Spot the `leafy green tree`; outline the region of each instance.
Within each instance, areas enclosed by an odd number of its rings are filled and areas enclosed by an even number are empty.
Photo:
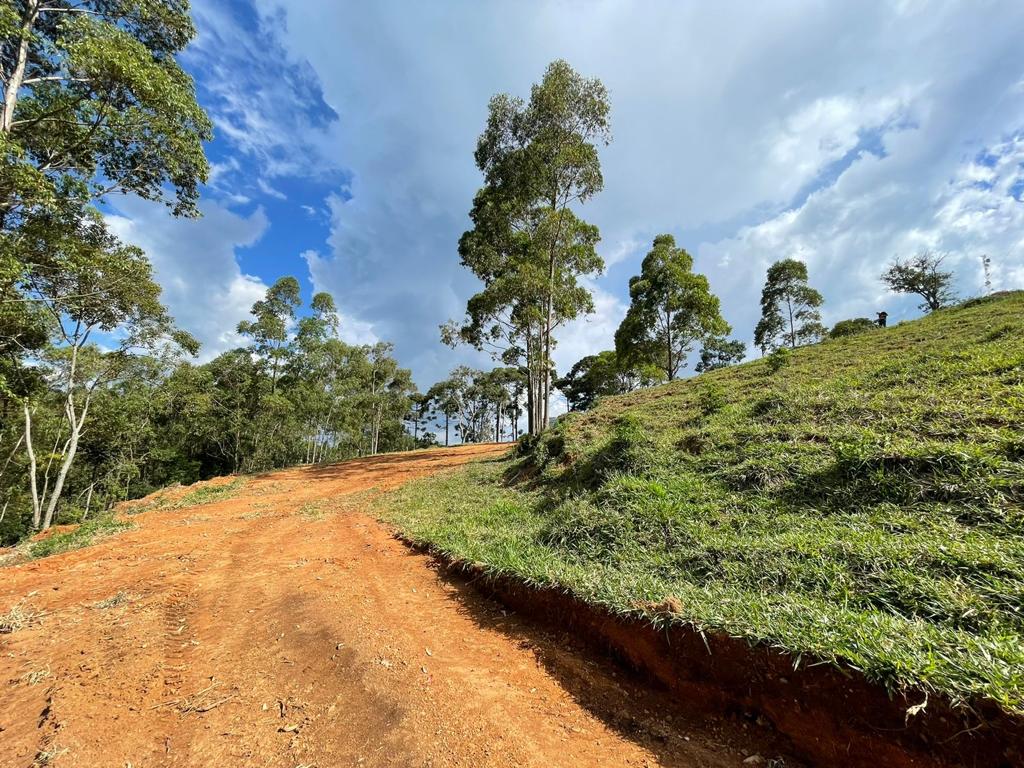
[[[505,419],[510,421],[510,432],[514,435],[517,429],[513,422],[518,419],[519,408],[516,401],[521,399],[525,382],[522,370],[512,367],[500,367],[484,372],[478,372],[474,379],[481,392],[484,401],[494,420],[494,439],[500,442],[503,436]]]
[[[366,421],[366,433],[369,438],[369,453],[373,455],[379,452],[381,445],[380,439],[385,421],[396,420],[400,421],[409,408],[409,396],[415,389],[409,370],[400,368],[392,355],[393,347],[390,343],[379,342],[368,349],[366,383],[363,397],[367,414]]]
[[[336,305],[329,293],[319,292],[312,297],[309,314],[298,321],[293,347],[293,354],[289,356],[285,370],[289,385],[288,398],[294,403],[303,423],[304,437],[304,462],[311,463],[321,462],[332,432],[331,424],[340,409],[339,397],[344,397],[344,385],[339,389],[339,383],[344,380],[351,352],[338,338],[339,325]]]
[[[738,340],[729,340],[722,336],[714,336],[706,340],[700,354],[700,359],[695,366],[695,371],[701,373],[726,367],[741,362],[746,354],[746,345]]]
[[[707,277],[692,271],[693,259],[685,250],[677,247],[671,234],[663,234],[655,238],[652,249],[643,260],[641,274],[630,279],[631,304],[615,335],[616,351],[623,363],[632,367],[657,366],[670,381],[676,378],[696,343],[728,333],[731,329],[721,317],[719,299],[711,293]]]
[[[945,256],[924,251],[907,261],[903,261],[898,258],[881,276],[881,280],[894,292],[918,295],[924,300],[919,308],[926,312],[934,311],[948,305],[956,298],[951,286],[952,273],[940,270]]]
[[[0,128],[0,220],[6,232],[39,208],[57,205],[62,198],[95,199],[113,191],[130,192],[144,198],[166,201],[176,214],[195,215],[199,183],[207,179],[208,167],[201,143],[212,138],[211,123],[196,101],[194,84],[174,58],[196,34],[185,3],[162,0],[11,0],[0,7],[0,77],[4,83]]]
[[[429,422],[433,413],[432,408],[433,404],[430,397],[426,394],[415,392],[409,396],[410,406],[407,414],[405,420],[411,422],[413,426],[413,439],[418,445],[420,441],[420,431],[421,425]]]
[[[457,383],[459,390],[458,400],[460,405],[458,431],[462,443],[471,443],[482,442],[487,439],[490,405],[488,388],[482,371],[475,370],[465,366],[460,366],[452,372],[451,379]]]
[[[49,312],[55,343],[46,349],[39,362],[49,385],[60,394],[67,433],[60,448],[60,461],[52,485],[39,483],[36,445],[32,434],[33,406],[27,397],[23,402],[25,433],[24,442],[28,455],[33,529],[49,528],[66,478],[73,463],[95,393],[122,374],[137,351],[160,352],[171,342],[194,355],[199,345],[188,335],[176,330],[159,299],[160,289],[153,279],[150,264],[140,249],[122,244],[106,231],[98,213],[75,211],[68,220],[60,215],[47,227],[48,216],[36,220],[24,230],[23,251],[31,255],[33,267],[24,276],[19,288],[26,299]],[[117,331],[116,349],[106,352],[89,342],[95,333]]]
[[[754,343],[764,352],[786,345],[792,348],[819,340],[826,333],[821,321],[819,309],[823,303],[822,295],[808,285],[808,274],[806,265],[798,260],[787,259],[776,262],[769,267],[761,299],[762,317],[755,328]]]
[[[648,385],[662,379],[663,375],[656,367],[652,367],[645,375],[638,370],[625,368],[615,351],[607,350],[594,355],[587,356],[576,362],[565,376],[555,381],[555,386],[565,395],[570,411],[587,410],[594,406],[600,396],[622,394],[636,389],[642,385]]]
[[[186,3],[161,0],[11,0],[0,4],[0,81],[4,85],[0,113],[0,409],[3,413],[0,440],[6,448],[15,409],[30,421],[14,443],[12,462],[33,479],[31,520],[38,527],[51,520],[63,488],[73,473],[84,421],[96,414],[97,402],[119,387],[122,373],[139,360],[134,345],[158,325],[153,303],[143,296],[153,285],[141,254],[110,239],[93,204],[116,191],[165,202],[176,215],[196,216],[198,189],[209,173],[202,146],[211,136],[211,123],[196,101],[193,82],[174,59],[195,34]],[[122,313],[137,298],[139,303],[119,325],[117,338],[131,337],[123,346],[103,353],[92,345],[90,328],[111,332],[106,318]],[[95,283],[96,294],[76,296],[65,288],[70,282]],[[125,282],[142,277],[136,289],[117,289],[107,279],[120,271]],[[39,468],[35,439],[43,434],[51,450]],[[112,299],[107,313],[88,302],[94,296]],[[136,395],[125,388],[126,406]],[[70,417],[66,412],[69,391],[73,404]],[[24,439],[36,426],[34,439]]]
[[[279,373],[290,352],[289,341],[289,327],[295,320],[297,308],[301,305],[300,288],[297,278],[287,276],[279,279],[267,290],[265,298],[254,303],[251,310],[254,321],[242,321],[238,324],[237,332],[252,339],[251,352],[268,366],[272,393],[276,394]]]
[[[446,448],[450,443],[450,420],[459,413],[461,405],[460,400],[460,382],[450,377],[431,386],[427,394],[439,414],[444,416],[445,440]]]
[[[474,228],[463,235],[459,249],[462,261],[485,285],[468,303],[466,321],[443,327],[442,338],[449,343],[463,342],[491,352],[506,364],[527,370],[527,418],[530,434],[538,433],[547,426],[553,364],[551,358],[557,327],[594,309],[591,294],[579,281],[579,276],[601,272],[604,261],[596,254],[597,228],[579,219],[570,208],[594,196],[604,186],[596,144],[609,142],[607,91],[598,80],[581,77],[561,59],[549,65],[540,84],[534,86],[528,101],[502,93],[491,100],[487,125],[474,155],[486,183],[476,196],[471,213]]]
[[[838,321],[829,332],[829,338],[840,338],[850,336],[869,331],[876,330],[878,327],[876,323],[868,318],[862,317]]]

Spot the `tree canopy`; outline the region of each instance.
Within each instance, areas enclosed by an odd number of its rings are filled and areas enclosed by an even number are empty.
[[[882,281],[894,292],[919,295],[923,300],[919,308],[927,312],[934,311],[950,304],[955,297],[951,287],[952,273],[940,269],[946,256],[925,251],[906,261],[897,258],[881,276]]]
[[[763,352],[776,349],[784,345],[792,348],[819,340],[826,333],[821,321],[819,309],[823,303],[823,296],[808,284],[808,274],[806,264],[793,258],[776,262],[769,267],[761,299],[762,316],[754,330],[754,342]]]
[[[4,85],[0,130],[0,215],[5,233],[19,220],[72,198],[80,202],[118,191],[167,202],[176,215],[195,215],[199,184],[207,179],[208,167],[202,144],[212,137],[211,123],[196,101],[194,84],[175,59],[196,33],[186,3],[161,0],[13,0],[0,7],[0,72]]]
[[[710,338],[727,334],[731,329],[721,316],[718,298],[711,293],[707,277],[692,271],[693,259],[684,249],[677,247],[671,234],[663,234],[655,238],[652,249],[643,260],[640,275],[631,278],[629,284],[631,304],[615,335],[616,351],[625,364],[635,367],[657,366],[671,382],[687,362],[687,357],[697,343]]]
[[[746,354],[746,345],[738,340],[729,340],[722,336],[712,336],[706,340],[700,354],[700,358],[694,369],[697,373],[701,373],[726,367],[742,361]]]
[[[458,246],[462,264],[483,282],[483,289],[468,300],[465,321],[444,326],[441,337],[450,344],[461,342],[492,352],[496,359],[527,372],[528,429],[533,435],[547,426],[556,328],[594,309],[591,294],[578,277],[601,272],[604,265],[595,248],[600,237],[597,228],[580,219],[571,208],[589,200],[603,185],[597,145],[610,141],[607,92],[599,80],[582,77],[561,59],[549,65],[541,82],[533,86],[529,100],[500,93],[490,101],[487,123],[474,155],[486,183],[475,197],[470,215],[474,226],[463,235]]]
[[[587,410],[594,406],[600,396],[621,394],[632,391],[642,386],[649,386],[664,380],[663,373],[653,366],[642,369],[637,369],[626,366],[614,350],[608,350],[592,355],[586,356],[575,363],[566,375],[555,382],[555,386],[564,394],[570,411]]]
[[[166,203],[174,215],[197,216],[198,189],[209,173],[202,143],[211,138],[211,123],[196,101],[194,84],[175,59],[195,34],[187,3],[158,0],[15,0],[0,5],[0,80],[4,85],[0,116],[0,298],[0,441],[16,445],[0,474],[3,508],[30,497],[32,528],[51,525],[85,437],[97,426],[96,410],[119,394],[131,408],[141,383],[178,351],[194,353],[198,344],[176,328],[162,305],[146,254],[111,235],[95,205],[114,191]],[[23,470],[24,486],[12,479],[11,466]]]

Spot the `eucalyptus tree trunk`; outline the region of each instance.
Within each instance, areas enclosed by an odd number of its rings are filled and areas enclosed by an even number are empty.
[[[41,522],[41,508],[37,483],[37,465],[32,436],[32,412],[26,400],[23,404],[25,427],[25,439],[27,454],[29,458],[29,478],[32,501],[32,530],[39,530]]]
[[[795,324],[792,303],[791,299],[787,296],[787,307],[790,332],[789,331],[790,345],[792,349],[796,349]]]
[[[0,118],[0,131],[7,135],[11,132],[13,125],[18,93],[24,81],[32,30],[39,13],[39,0],[28,0],[19,32],[19,43],[15,58],[15,64],[8,77],[4,91],[4,99],[3,112]]]
[[[65,409],[71,431],[57,477],[47,502],[41,530],[46,530],[51,526],[66,478],[74,461],[83,426],[88,412],[92,394],[86,396],[80,412],[76,411],[73,392],[71,389],[74,373],[69,384],[69,390],[65,404]]]

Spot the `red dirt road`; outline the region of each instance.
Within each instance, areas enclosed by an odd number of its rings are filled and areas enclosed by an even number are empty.
[[[507,449],[491,445],[381,456],[331,466],[288,470],[248,479],[231,498],[195,507],[155,509],[134,516],[135,528],[82,550],[0,569],[0,614],[17,604],[43,614],[30,625],[0,637],[0,767],[40,765],[116,768],[162,766],[265,766],[277,768],[330,768],[334,766],[741,766],[747,755],[773,756],[770,736],[755,726],[682,715],[663,695],[640,687],[609,662],[578,650],[571,639],[543,631],[434,569],[431,559],[411,552],[384,527],[360,511],[359,491],[392,487],[408,479]]]

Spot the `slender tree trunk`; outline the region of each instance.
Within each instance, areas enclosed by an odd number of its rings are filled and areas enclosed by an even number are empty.
[[[789,322],[790,334],[789,332],[791,350],[796,348],[795,340],[795,332],[793,312],[792,304],[791,300],[787,296],[787,307]]]
[[[555,260],[553,255],[549,262],[549,284],[544,335],[544,353],[542,362],[543,368],[542,386],[543,386],[540,433],[548,428],[550,388],[551,335],[552,331],[553,290]]]
[[[30,489],[33,507],[32,522],[32,529],[38,532],[41,522],[41,507],[37,485],[37,465],[31,432],[32,428],[32,414],[27,402],[23,403],[25,423],[25,440],[29,463],[29,473]]]
[[[450,418],[448,413],[446,411],[445,416],[445,446],[448,447],[449,445],[449,424]]]
[[[667,368],[668,380],[671,381],[675,378],[676,367],[673,363],[673,345],[671,319],[671,311],[666,308],[666,327],[667,349]]]
[[[379,434],[382,418],[383,403],[379,403],[374,413],[372,425],[371,448],[371,455],[376,455],[379,448]]]
[[[65,481],[75,458],[83,424],[87,414],[90,400],[88,396],[79,415],[73,415],[74,406],[72,397],[69,392],[67,406],[69,419],[72,431],[56,480],[46,506],[42,529],[47,530],[53,522],[55,511],[61,495]]]
[[[20,39],[16,55],[15,65],[6,84],[4,91],[4,103],[2,117],[0,117],[0,130],[5,134],[9,134],[13,127],[14,115],[19,91],[24,80],[29,50],[31,33],[39,12],[39,0],[28,0],[20,30]]]
[[[526,380],[527,434],[534,435],[534,375],[533,346],[532,336],[528,327],[526,334]]]
[[[93,492],[94,487],[94,483],[89,486],[87,494],[86,504],[86,508],[82,518],[83,523],[88,517],[91,505],[91,499]]]
[[[0,469],[0,478],[4,475],[7,469],[20,447],[25,438],[24,432],[16,442],[5,463],[2,469]]]

